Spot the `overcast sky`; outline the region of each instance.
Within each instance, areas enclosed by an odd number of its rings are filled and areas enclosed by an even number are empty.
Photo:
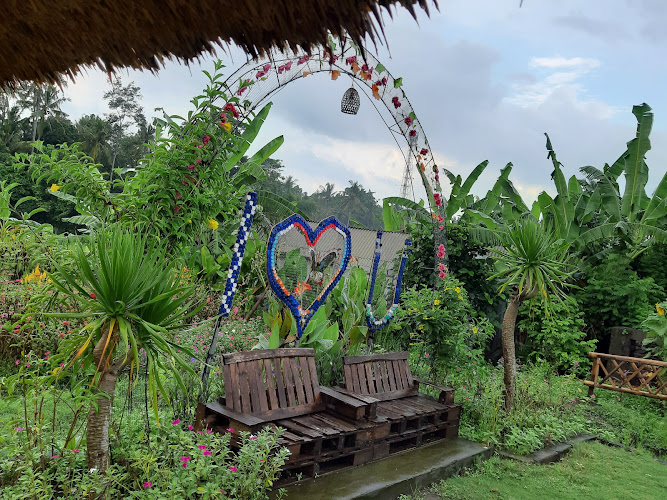
[[[601,167],[616,160],[635,133],[636,121],[631,112],[633,104],[648,103],[655,113],[651,152],[646,157],[650,168],[649,195],[667,168],[667,0],[525,0],[519,9],[519,0],[439,0],[440,12],[432,11],[430,19],[420,12],[418,25],[407,12],[399,11],[393,20],[385,15],[387,44],[371,49],[394,77],[403,77],[403,87],[422,124],[439,165],[465,177],[480,161],[489,160],[489,166],[473,191],[483,196],[507,161],[515,165],[510,179],[530,203],[541,190],[554,191],[550,176],[552,167],[546,156],[544,132],[548,132],[568,178],[586,164]],[[292,83],[270,99],[275,103],[256,145],[282,134],[286,142],[273,157],[283,160],[287,170],[309,194],[327,181],[342,189],[353,179],[375,192],[378,198],[399,194],[404,162],[402,153],[369,100],[362,96],[361,109],[356,117],[340,113],[340,98],[350,83],[345,77],[334,81],[322,73]],[[125,84],[132,81],[141,87],[146,115],[156,117],[155,107],[163,107],[171,114],[185,114],[191,98],[206,85],[201,69],[212,69],[212,56],[186,67],[174,62],[155,75],[144,72],[119,72]],[[106,110],[102,96],[109,86],[106,74],[90,71],[67,88],[66,95],[72,100],[63,107],[74,119],[89,113],[103,114]],[[218,51],[230,74],[247,62],[241,50]]]

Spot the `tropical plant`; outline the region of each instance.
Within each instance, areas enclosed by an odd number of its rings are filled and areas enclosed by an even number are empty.
[[[654,356],[667,362],[667,316],[665,312],[667,309],[667,299],[656,305],[656,311],[648,317],[642,324],[642,328],[646,331],[647,337],[644,342],[649,348],[649,352]]]
[[[568,245],[546,229],[531,215],[517,220],[514,224],[496,229],[495,233],[501,246],[490,248],[499,270],[490,279],[501,279],[500,294],[506,290],[510,292],[509,302],[503,319],[502,330],[502,342],[504,362],[505,408],[510,409],[513,405],[516,387],[515,324],[521,302],[536,299],[548,307],[550,294],[559,299],[566,299],[564,289],[567,285],[566,281],[571,275],[568,262]]]
[[[79,306],[81,313],[52,313],[56,318],[84,318],[88,321],[80,331],[74,333],[61,344],[57,356],[66,365],[61,369],[57,369],[55,379],[70,368],[82,366],[97,396],[88,413],[87,438],[88,467],[103,471],[109,467],[109,426],[117,377],[128,366],[131,380],[138,374],[141,350],[146,359],[147,385],[156,419],[158,408],[158,392],[165,392],[163,381],[164,373],[169,371],[185,391],[180,371],[194,373],[191,367],[177,352],[177,346],[170,340],[168,332],[181,326],[192,313],[188,302],[192,286],[182,286],[165,253],[165,247],[122,227],[116,225],[92,235],[87,252],[83,242],[77,246],[74,257],[74,267],[69,270],[57,264],[57,272],[51,275],[53,294],[40,296],[40,300],[52,306],[55,301],[66,301]]]

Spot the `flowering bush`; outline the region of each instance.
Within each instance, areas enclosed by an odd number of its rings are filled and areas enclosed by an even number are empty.
[[[457,365],[469,363],[473,360],[481,361],[483,350],[488,339],[493,332],[493,328],[487,318],[474,318],[473,311],[462,283],[451,276],[446,276],[435,288],[417,287],[404,291],[401,306],[397,311],[394,321],[387,326],[385,336],[398,336],[404,350],[410,346],[421,347],[425,354],[421,359],[427,361],[431,369],[439,374]]]
[[[641,326],[647,332],[647,337],[644,343],[648,346],[650,353],[655,357],[667,362],[667,300],[656,304],[656,312],[648,316]]]
[[[56,453],[45,454],[39,447],[33,447],[23,428],[17,427],[12,431],[14,440],[0,449],[0,485],[5,499],[46,498],[81,498],[106,490],[107,498],[155,498],[248,499],[257,500],[266,498],[288,454],[287,450],[278,446],[279,431],[265,430],[255,435],[244,433],[239,437],[239,452],[232,452],[229,434],[219,435],[209,430],[197,433],[177,420],[166,421],[149,435],[145,431],[143,419],[137,415],[132,415],[124,421],[113,448],[113,463],[106,473],[86,469],[85,450],[74,448],[66,448]]]

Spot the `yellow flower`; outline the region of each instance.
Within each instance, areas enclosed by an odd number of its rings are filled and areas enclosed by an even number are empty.
[[[658,304],[656,304],[656,310],[659,315],[664,316],[665,314],[665,309],[664,309]]]
[[[221,126],[228,132],[230,132],[232,126],[231,123],[227,122],[228,123],[223,123]]]
[[[61,186],[60,186],[56,184],[52,184],[50,188],[51,192],[55,192],[61,189]]]
[[[192,220],[190,219],[186,222],[189,224],[193,223],[192,222]]]
[[[210,219],[208,225],[209,228],[213,230],[215,230],[218,228],[219,224],[216,219]]]
[[[434,301],[434,305],[438,305],[440,304],[440,300],[435,299],[437,300]]]
[[[478,329],[477,327],[473,327],[472,332],[473,330],[473,334],[477,334],[478,333]]]
[[[462,295],[460,295],[458,296],[459,300],[463,300],[463,299]]]
[[[460,294],[461,292],[461,291],[460,287],[455,287],[455,292]]]

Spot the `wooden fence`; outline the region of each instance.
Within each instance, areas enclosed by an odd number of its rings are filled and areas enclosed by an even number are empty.
[[[661,361],[591,352],[588,354],[593,360],[590,380],[583,382],[589,387],[588,396],[592,396],[595,387],[659,399],[667,401],[667,363]]]

